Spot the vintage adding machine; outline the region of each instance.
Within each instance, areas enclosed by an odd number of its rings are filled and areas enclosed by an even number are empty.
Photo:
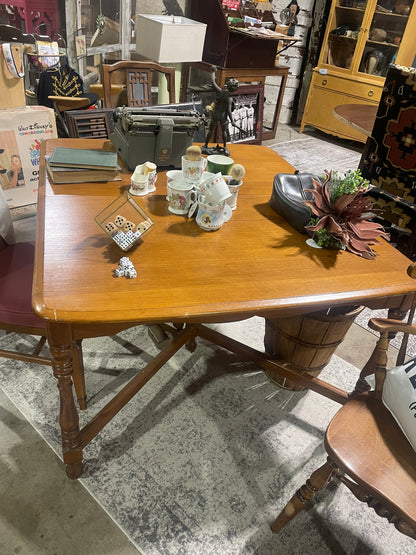
[[[153,108],[133,108],[121,107],[116,109],[114,113],[115,125],[114,131],[110,136],[111,141],[129,170],[133,171],[137,165],[141,164],[150,159],[159,167],[172,166],[176,168],[181,168],[181,157],[189,146],[194,142],[194,135],[204,123],[204,117],[196,110],[183,110],[172,108],[157,107]]]

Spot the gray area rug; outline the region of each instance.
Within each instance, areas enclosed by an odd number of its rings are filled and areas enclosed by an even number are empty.
[[[311,553],[316,554],[415,554],[415,544],[362,503],[358,502],[344,486],[333,484],[277,536],[270,531],[270,524],[294,492],[325,459],[323,432],[339,405],[312,392],[292,392],[277,388],[260,369],[242,362],[233,354],[199,340],[195,353],[182,350],[150,381],[85,450],[86,471],[80,481],[127,535],[144,555],[177,554],[203,555],[254,554],[259,555]],[[158,352],[144,327],[137,327],[113,337],[83,341],[89,408],[81,416],[81,423],[88,419]],[[58,425],[58,391],[50,368],[0,358],[0,383],[3,390],[60,457],[60,437]],[[257,348],[262,348],[263,321],[258,317],[238,324],[214,326]],[[351,390],[359,371],[335,356],[321,377],[347,390]],[[6,348],[17,340],[14,333],[1,338]],[[18,339],[23,349],[32,339]]]
[[[305,173],[311,173],[318,176],[322,176],[325,170],[336,170],[343,172],[349,169],[357,169],[360,160],[363,147],[360,143],[355,143],[327,138],[306,137],[308,138],[280,143],[269,146],[276,152],[286,160],[299,171]]]
[[[357,317],[354,322],[375,335],[379,335],[375,331],[368,327],[368,322],[370,318],[388,318],[388,310],[384,309],[372,311],[366,307]],[[413,357],[416,356],[416,336],[410,335],[409,334],[407,347],[406,352],[409,357]],[[398,349],[400,349],[401,343],[403,339],[403,333],[397,333],[395,338],[393,338],[389,343]],[[412,322],[416,324],[416,315]],[[404,321],[407,321],[408,317],[407,313]]]

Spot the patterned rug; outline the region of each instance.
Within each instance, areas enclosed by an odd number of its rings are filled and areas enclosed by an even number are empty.
[[[360,160],[363,147],[360,143],[331,138],[322,134],[321,138],[313,137],[275,144],[270,147],[297,169],[301,172],[311,173],[319,177],[323,175],[324,170],[336,170],[343,172],[349,169],[357,169]]]
[[[366,307],[357,317],[354,322],[375,335],[378,334],[367,326],[368,322],[370,318],[388,318],[388,310],[384,309],[372,311]],[[416,336],[410,335],[409,334],[407,347],[406,352],[409,357],[413,357],[416,356]],[[390,344],[399,349],[403,338],[403,333],[398,333],[395,338],[390,341]],[[407,313],[404,321],[407,321],[408,315]],[[412,322],[416,323],[416,315]]]
[[[343,486],[333,484],[277,536],[270,531],[270,524],[293,493],[325,459],[322,441],[325,428],[339,405],[312,392],[292,392],[278,388],[256,366],[238,361],[236,355],[198,339],[198,347],[193,354],[184,349],[175,355],[95,439],[85,450],[86,471],[80,481],[144,555],[273,554],[348,554],[365,553],[413,555],[415,544],[361,503]],[[83,341],[89,408],[81,416],[81,423],[92,415],[156,354],[157,350],[143,326],[110,337]],[[0,358],[0,383],[3,390],[56,453],[60,456],[60,435],[58,429],[58,392],[50,369]],[[262,348],[262,320],[255,318],[242,323],[216,326],[235,338],[246,341],[256,348]],[[335,356],[321,377],[350,391],[359,371]],[[6,348],[16,342],[16,335],[10,334],[2,338]],[[27,347],[28,338],[19,340],[22,349]]]

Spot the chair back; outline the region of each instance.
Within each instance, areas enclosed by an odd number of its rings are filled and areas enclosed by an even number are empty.
[[[106,108],[117,108],[111,93],[111,85],[123,83],[126,89],[126,103],[128,107],[142,107],[152,105],[152,84],[155,73],[166,77],[169,96],[169,103],[175,103],[175,69],[162,66],[154,62],[124,61],[120,61],[113,64],[102,64],[102,78],[104,90],[104,103]]]

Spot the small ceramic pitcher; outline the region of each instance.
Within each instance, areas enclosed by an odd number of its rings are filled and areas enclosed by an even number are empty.
[[[157,165],[152,162],[146,162],[145,165],[144,171],[148,178],[148,193],[152,192],[156,190],[156,186],[155,186],[157,179]]]

